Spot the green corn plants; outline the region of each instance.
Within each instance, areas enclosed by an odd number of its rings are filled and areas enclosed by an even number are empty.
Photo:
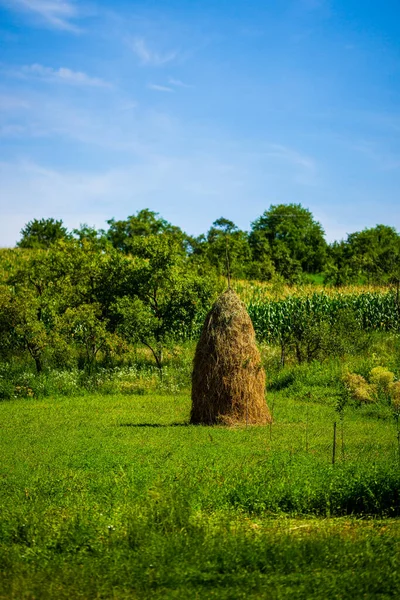
[[[279,343],[286,337],[295,332],[296,328],[302,327],[311,321],[315,324],[325,322],[334,327],[340,315],[345,311],[353,314],[360,329],[366,331],[400,331],[399,315],[395,294],[392,290],[386,293],[372,292],[330,295],[324,292],[317,292],[308,296],[290,296],[276,301],[265,298],[249,300],[247,308],[252,319],[258,339],[270,343]]]

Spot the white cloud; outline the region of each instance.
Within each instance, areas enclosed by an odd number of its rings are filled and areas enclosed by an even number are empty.
[[[177,87],[186,88],[191,88],[194,86],[185,83],[178,79],[170,78],[169,78],[168,82],[169,84]]]
[[[14,10],[32,13],[39,17],[49,26],[58,29],[74,32],[80,31],[71,21],[78,17],[78,10],[76,4],[69,0],[0,0],[0,3]]]
[[[138,103],[131,100],[127,100],[129,101],[125,101],[118,105],[117,110],[120,111],[131,111],[137,108],[138,104]]]
[[[291,163],[296,166],[300,167],[309,171],[314,171],[316,167],[314,159],[305,154],[300,153],[292,148],[287,147],[283,145],[275,144],[270,144],[265,154],[270,157],[273,157],[287,161]]]
[[[85,86],[106,87],[110,87],[110,84],[99,78],[95,77],[91,77],[84,72],[76,71],[63,67],[56,69],[38,64],[31,64],[33,65],[21,67],[23,68],[17,74],[49,82],[60,82],[68,84]]]
[[[173,157],[162,155],[151,155],[138,160],[131,160],[122,167],[102,170],[84,171],[45,167],[31,161],[15,161],[0,162],[0,177],[2,184],[0,191],[0,207],[3,217],[0,221],[0,246],[12,246],[19,237],[19,232],[26,222],[34,218],[49,217],[62,218],[66,225],[71,228],[84,221],[104,228],[104,220],[112,217],[121,218],[137,210],[146,207],[161,213],[164,217],[191,231],[200,232],[219,216],[221,211],[231,215],[235,219],[241,211],[240,198],[243,194],[243,184],[239,168],[217,162],[216,157]],[[230,205],[234,201],[237,210]]]
[[[104,102],[94,106],[91,101],[85,108],[80,102],[72,101],[63,94],[49,94],[48,90],[41,86],[36,90],[29,90],[25,96],[29,106],[23,110],[15,111],[0,111],[0,124],[4,129],[0,131],[4,135],[11,136],[13,132],[20,137],[20,132],[13,128],[16,124],[24,127],[24,139],[29,144],[29,139],[46,138],[49,146],[54,143],[58,145],[73,141],[80,147],[84,144],[94,145],[96,153],[100,149],[112,152],[119,151],[134,151],[147,145],[148,131],[156,132],[155,139],[158,139],[169,125],[168,118],[162,119],[159,112],[141,109],[132,99],[107,94]],[[0,155],[4,156],[5,150]],[[99,88],[88,88],[95,90]]]
[[[166,86],[155,84],[148,84],[147,88],[157,91],[164,92],[168,92],[170,93],[175,91],[171,88]]]
[[[260,173],[253,155],[244,154],[228,156],[221,163],[224,147],[214,154],[198,153],[192,156],[169,156],[154,153],[137,160],[131,159],[123,166],[111,169],[85,171],[43,166],[31,161],[0,161],[0,210],[3,217],[0,221],[0,246],[12,246],[19,237],[20,229],[32,218],[52,217],[63,220],[68,228],[78,227],[82,221],[103,228],[107,218],[123,218],[145,206],[160,213],[163,217],[192,234],[198,234],[207,230],[212,222],[223,214],[243,228],[248,228],[249,224],[273,203],[298,201],[310,209],[326,230],[329,240],[344,238],[347,232],[359,230],[366,226],[373,226],[382,219],[382,214],[391,214],[391,224],[400,228],[400,215],[394,211],[395,199],[380,200],[380,189],[372,190],[371,195],[364,189],[350,193],[343,188],[343,197],[349,199],[338,210],[337,191],[328,186],[323,189],[329,202],[321,204],[320,193],[310,194],[309,188],[296,187],[292,173],[285,168],[276,180],[276,170],[272,164],[271,173]],[[371,215],[365,213],[366,201],[371,206]]]
[[[135,39],[129,44],[134,52],[138,57],[142,64],[152,66],[161,66],[172,61],[177,57],[178,53],[177,51],[172,51],[168,53],[160,53],[153,50],[149,48],[149,47],[143,38]]]

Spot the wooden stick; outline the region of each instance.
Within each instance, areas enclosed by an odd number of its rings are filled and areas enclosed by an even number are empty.
[[[332,462],[333,466],[335,464],[336,446],[336,422],[334,422],[333,435],[333,445],[332,458]]]

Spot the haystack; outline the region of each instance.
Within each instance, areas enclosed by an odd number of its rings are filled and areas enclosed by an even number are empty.
[[[218,299],[206,317],[200,339],[197,346],[193,364],[192,383],[192,396],[191,423],[196,424],[236,423],[265,424],[271,422],[271,417],[265,399],[265,373],[262,366],[259,352],[256,346],[254,328],[244,305],[233,290],[227,289]]]

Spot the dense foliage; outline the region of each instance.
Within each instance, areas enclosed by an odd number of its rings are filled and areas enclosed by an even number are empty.
[[[146,208],[124,220],[109,219],[107,232],[84,225],[69,233],[60,220],[46,219],[30,221],[22,231],[18,248],[0,251],[0,359],[7,361],[29,359],[39,374],[45,367],[78,368],[91,372],[99,365],[111,367],[139,345],[146,347],[161,373],[165,349],[179,342],[196,338],[205,315],[216,296],[226,285],[226,275],[233,280],[251,278],[270,281],[271,289],[278,290],[285,282],[305,284],[322,275],[335,286],[347,281],[393,283],[399,280],[400,237],[394,229],[382,225],[349,235],[347,240],[330,246],[325,242],[323,229],[308,210],[297,204],[272,206],[253,222],[250,232],[240,231],[232,221],[222,218],[215,221],[206,235],[193,238]],[[290,291],[283,299],[278,293],[274,299],[250,295],[245,300],[259,340],[280,346],[282,366],[289,355],[301,362],[358,351],[365,342],[365,333],[377,330],[398,332],[399,326],[399,293],[393,285],[391,290],[361,293],[305,293]]]
[[[180,243],[175,236],[166,233],[160,236],[150,234],[142,240],[132,240],[133,255],[127,255],[109,245],[103,250],[96,241],[68,239],[55,242],[46,250],[36,250],[20,254],[19,250],[3,252],[2,279],[0,287],[0,332],[1,336],[0,355],[3,360],[9,360],[18,356],[29,355],[35,363],[37,371],[41,372],[45,362],[53,366],[73,367],[76,362],[90,371],[101,356],[102,362],[111,365],[115,356],[122,356],[130,344],[140,342],[150,349],[160,370],[162,366],[163,347],[172,339],[176,341],[191,337],[217,288],[217,279],[212,275],[206,275],[192,265],[189,270],[188,259]]]
[[[382,225],[349,234],[345,240],[331,244],[326,243],[323,227],[314,218],[311,212],[299,204],[273,205],[252,223],[249,232],[241,230],[231,220],[221,217],[214,222],[208,232],[197,237],[192,237],[148,209],[143,209],[123,220],[109,219],[107,230],[99,230],[83,225],[79,229],[68,232],[61,222],[50,219],[32,220],[21,230],[21,238],[17,245],[21,248],[47,248],[56,241],[75,238],[81,241],[89,241],[104,250],[111,247],[126,255],[134,255],[144,239],[150,236],[166,237],[175,241],[191,264],[214,270],[220,275],[226,276],[228,270],[233,278],[269,281],[281,278],[292,283],[319,280],[329,284],[340,285],[351,283],[386,283],[400,280],[400,236],[393,227]]]

